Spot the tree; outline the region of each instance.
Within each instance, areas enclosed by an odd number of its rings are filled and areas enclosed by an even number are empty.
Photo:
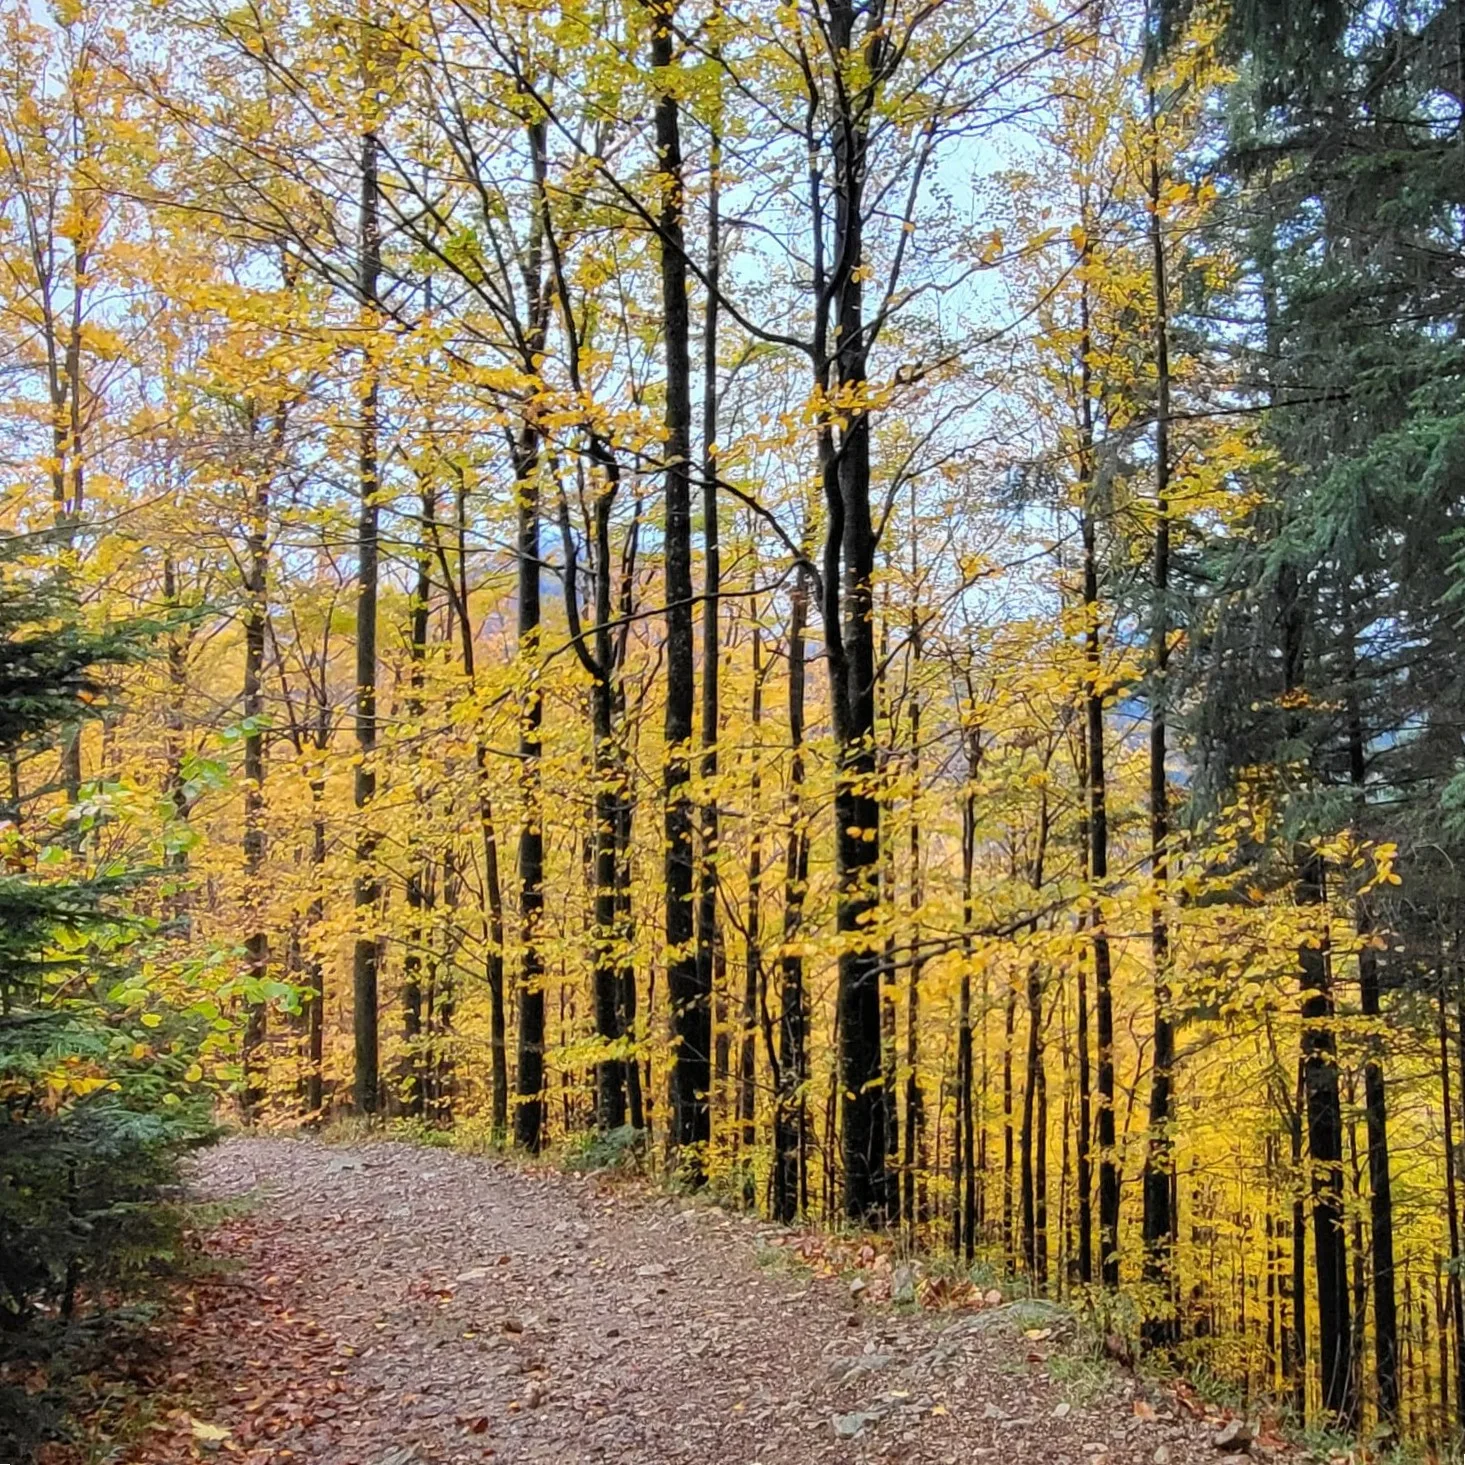
[[[139,881],[124,870],[47,876],[47,849],[64,851],[35,819],[35,802],[13,787],[3,829],[7,871],[0,884],[0,1094],[5,1123],[0,1144],[0,1317],[4,1322],[6,1361],[29,1359],[62,1372],[74,1365],[86,1340],[84,1317],[144,1288],[159,1259],[175,1255],[182,1219],[161,1197],[178,1183],[181,1153],[210,1133],[207,1108],[185,1082],[191,1058],[154,1032],[165,1020],[135,984],[140,1003],[103,995],[101,977],[116,991],[129,991],[124,975],[138,923],[125,904]],[[24,539],[7,538],[0,548],[0,749],[14,769],[41,754],[58,727],[105,706],[107,673],[138,653],[141,639],[158,627],[135,626],[98,635],[80,628],[72,590],[55,573],[37,572]],[[30,1388],[0,1388],[12,1440],[26,1448],[47,1423]]]

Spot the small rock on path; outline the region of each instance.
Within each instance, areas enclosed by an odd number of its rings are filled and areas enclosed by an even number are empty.
[[[464,1465],[468,1462],[624,1462],[628,1465],[817,1465],[821,1462],[1041,1462],[1045,1465],[1185,1465],[1219,1458],[1207,1432],[1162,1397],[1135,1409],[1135,1382],[1117,1373],[1107,1396],[1079,1408],[1047,1374],[1042,1348],[959,1317],[852,1309],[848,1288],[795,1269],[758,1264],[772,1228],[707,1207],[569,1176],[395,1142],[343,1148],[304,1139],[252,1138],[226,1141],[198,1159],[193,1188],[205,1200],[256,1198],[213,1232],[205,1245],[227,1265],[218,1279],[197,1289],[177,1338],[174,1383],[196,1401],[181,1418],[195,1453],[265,1465]]]

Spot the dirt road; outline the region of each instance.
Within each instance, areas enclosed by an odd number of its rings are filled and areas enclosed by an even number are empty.
[[[259,1465],[458,1465],[463,1462],[781,1465],[869,1461],[1147,1465],[1220,1460],[1210,1429],[1121,1373],[1097,1374],[1067,1361],[1034,1319],[1001,1307],[959,1316],[863,1305],[843,1278],[817,1278],[791,1258],[786,1234],[707,1205],[395,1142],[344,1148],[298,1139],[234,1139],[200,1157],[194,1183],[201,1198],[243,1201],[206,1242],[225,1270],[196,1288],[170,1348],[171,1385],[197,1401],[159,1421],[152,1460],[167,1447]]]

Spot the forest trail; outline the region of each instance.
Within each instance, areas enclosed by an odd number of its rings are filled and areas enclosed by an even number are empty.
[[[170,1390],[185,1392],[194,1411],[168,1410],[138,1462],[204,1456],[266,1465],[464,1465],[468,1462],[790,1465],[871,1461],[1149,1465],[1221,1459],[1207,1428],[1162,1394],[1147,1397],[1133,1379],[1117,1373],[1086,1406],[1072,1402],[1049,1370],[1054,1341],[1002,1326],[1001,1310],[940,1316],[858,1306],[847,1283],[788,1262],[777,1228],[681,1199],[394,1142],[345,1148],[297,1138],[233,1139],[200,1156],[193,1183],[201,1200],[242,1202],[204,1243],[222,1270],[194,1288],[169,1344]]]

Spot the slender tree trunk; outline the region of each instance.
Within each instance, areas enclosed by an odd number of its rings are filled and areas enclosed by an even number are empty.
[[[749,792],[750,830],[742,1024],[738,1070],[738,1112],[743,1150],[750,1155],[756,1140],[756,1055],[755,1042],[763,983],[761,943],[761,911],[763,848],[761,817],[761,742],[763,675],[761,632],[755,599],[749,605],[751,620],[751,667],[752,683],[750,712],[752,756]],[[752,1171],[749,1167],[746,1184],[752,1185]]]
[[[597,1036],[606,1045],[618,1044],[622,1034],[622,934],[618,913],[621,855],[620,838],[621,806],[625,797],[615,742],[613,689],[609,675],[601,675],[592,690],[593,733],[597,751],[594,848],[594,956],[593,995]],[[626,1072],[635,1067],[609,1055],[596,1064],[596,1123],[604,1133],[625,1124]]]
[[[183,769],[185,743],[185,699],[187,687],[187,639],[185,630],[175,625],[168,631],[167,658],[169,693],[165,738],[166,776],[166,794],[171,810],[170,818],[180,826],[186,825],[191,809]],[[186,846],[181,842],[170,852],[168,863],[174,884],[171,896],[171,908],[175,919],[186,923],[189,900],[185,882],[188,860]],[[163,589],[165,605],[170,617],[177,615],[181,607],[176,562],[172,554],[166,553],[163,564]],[[12,796],[9,818],[19,821],[20,801],[18,783],[18,759],[11,757]]]
[[[1450,1325],[1445,1302],[1446,1290],[1443,1278],[1445,1258],[1436,1258],[1434,1277],[1435,1331],[1440,1384],[1438,1410],[1438,1439],[1443,1440],[1450,1435],[1450,1362],[1449,1335]],[[1456,1394],[1456,1409],[1461,1408],[1458,1388]]]
[[[380,888],[374,869],[377,841],[367,813],[375,795],[377,617],[379,544],[378,373],[373,358],[374,344],[365,344],[360,397],[358,472],[359,514],[357,532],[358,578],[356,642],[356,696],[355,731],[358,753],[354,783],[354,801],[358,819],[354,896],[357,928],[353,960],[354,1103],[359,1114],[372,1115],[379,1108],[378,986],[379,944],[375,927]],[[360,261],[359,293],[365,323],[374,327],[381,259],[378,186],[378,140],[375,131],[366,131],[361,146]]]
[[[1343,1186],[1343,1128],[1333,1020],[1322,857],[1313,848],[1297,846],[1296,904],[1316,916],[1320,929],[1299,948],[1303,1060],[1314,1235],[1323,1408],[1344,1427],[1356,1425],[1358,1404],[1352,1389],[1352,1347]],[[1288,566],[1280,576],[1278,590],[1282,620],[1284,688],[1289,694],[1303,687],[1302,607],[1297,572]]]
[[[1359,1401],[1360,1416],[1364,1393],[1364,1344],[1367,1325],[1367,1309],[1368,1293],[1364,1228],[1363,1178],[1356,1124],[1350,1118],[1347,1134],[1352,1206],[1350,1220],[1352,1249],[1351,1304],[1351,1335],[1353,1347],[1350,1361],[1352,1397]],[[1357,1105],[1356,1086],[1350,1076],[1348,1099],[1350,1111]]]
[[[1292,1245],[1292,1262],[1290,1284],[1291,1324],[1290,1335],[1291,1355],[1288,1361],[1288,1372],[1292,1387],[1294,1411],[1300,1423],[1305,1422],[1307,1415],[1307,1363],[1308,1351],[1306,1239],[1306,1189],[1303,1152],[1305,1103],[1305,1064],[1299,1056],[1295,1091],[1290,1119],[1291,1163],[1293,1194],[1291,1227]]]
[[[807,1106],[804,1087],[807,1078],[805,1049],[807,1020],[803,959],[800,948],[808,873],[808,844],[801,798],[804,773],[805,632],[808,610],[808,575],[802,564],[796,568],[791,604],[788,655],[788,709],[790,756],[787,792],[787,835],[784,878],[783,951],[781,958],[781,1011],[779,1029],[779,1083],[775,1111],[774,1156],[774,1215],[787,1225],[804,1209]]]
[[[631,855],[633,806],[628,773],[623,762],[619,767],[616,864],[616,927],[619,951],[617,971],[621,1033],[634,1042],[637,1035],[638,992],[633,954],[634,930]],[[650,1090],[650,1065],[647,1059],[645,1087],[634,1051],[623,1068],[629,1119],[634,1128],[645,1131],[650,1143],[651,1105],[646,1093]]]
[[[1264,1393],[1273,1393],[1281,1376],[1282,1338],[1279,1291],[1281,1257],[1277,1243],[1278,1233],[1275,1178],[1278,1166],[1278,1150],[1276,1136],[1267,1133],[1264,1140],[1264,1164],[1266,1183],[1264,1225],[1265,1247],[1265,1364],[1263,1372]]]
[[[1034,1165],[1035,1151],[1035,1109],[1041,1065],[1041,976],[1039,964],[1033,959],[1027,963],[1026,1010],[1028,1033],[1020,1140],[1020,1185],[1023,1264],[1030,1279],[1036,1279],[1039,1270],[1038,1259],[1037,1208]]]
[[[892,1195],[888,1170],[889,1107],[893,1100],[882,1074],[880,951],[867,932],[879,902],[880,804],[877,796],[875,623],[873,596],[875,537],[870,503],[871,452],[869,412],[856,408],[844,421],[836,453],[832,428],[821,431],[822,480],[828,515],[823,571],[824,625],[837,763],[835,781],[836,924],[842,939],[838,965],[840,1104],[845,1213],[855,1222],[883,1224],[890,1220]],[[816,374],[840,393],[862,396],[867,378],[863,229],[869,126],[888,45],[880,27],[872,25],[857,39],[854,0],[825,0],[825,25],[830,53],[843,73],[849,57],[861,52],[865,78],[857,90],[837,87],[836,116],[832,129],[834,233],[827,290],[822,259],[816,264],[816,295],[833,301],[833,355],[821,326],[816,324]],[[822,228],[823,205],[816,201],[816,227]]]
[[[1097,535],[1098,518],[1089,296],[1086,281],[1081,294],[1079,471],[1081,480],[1082,596],[1085,617],[1086,729],[1088,876],[1094,892],[1088,910],[1095,979],[1099,1169],[1099,1243],[1100,1277],[1106,1288],[1118,1287],[1119,1176],[1115,1143],[1113,1022],[1111,954],[1101,903],[1108,876],[1108,824],[1104,704],[1105,700]],[[1083,246],[1082,264],[1089,264],[1090,245]]]
[[[719,811],[716,787],[718,764],[720,637],[720,569],[717,430],[718,408],[717,348],[720,265],[719,171],[721,163],[720,140],[714,127],[710,142],[708,199],[707,288],[703,337],[702,460],[702,497],[704,564],[702,623],[701,746],[700,773],[704,787],[700,808],[701,825],[697,899],[697,990],[713,993],[723,964],[718,919],[718,888]],[[726,1084],[728,1034],[725,1023],[720,1026],[717,1040],[719,1084]],[[745,1022],[739,1050],[750,1050],[751,1036]],[[740,1079],[737,1107],[741,1119],[742,1088]]]
[[[1038,1105],[1046,1090],[1042,1051],[1042,989],[1040,964],[1034,959],[1028,960],[1025,995],[1028,1036],[1024,1081],[1023,1113],[1020,1140],[1020,1188],[1023,1259],[1029,1277],[1039,1281],[1046,1269],[1045,1255],[1040,1249],[1040,1230],[1046,1223],[1035,1163],[1042,1141],[1036,1140],[1035,1124],[1046,1124],[1045,1111],[1039,1119]],[[1046,788],[1041,793],[1034,851],[1029,876],[1030,886],[1036,898],[1045,883],[1047,847],[1051,828],[1050,808]],[[1010,1063],[1013,1009],[1009,1006],[1008,1049]],[[1036,921],[1029,929],[1036,936]],[[1010,1002],[1015,1002],[1016,993],[1010,993]]]
[[[651,63],[669,82],[657,98],[655,117],[656,155],[661,184],[658,224],[666,378],[664,443],[666,667],[664,805],[665,936],[668,990],[674,1035],[670,1078],[671,1142],[685,1176],[697,1183],[706,1177],[704,1149],[710,1138],[711,990],[699,968],[693,905],[693,812],[690,794],[690,747],[694,729],[694,650],[690,534],[690,331],[684,227],[684,186],[678,99],[668,74],[674,63],[675,0],[646,0],[652,24]]]
[[[1372,922],[1366,899],[1359,898],[1354,916],[1361,943],[1358,960],[1361,1013],[1369,1027],[1364,1068],[1365,1110],[1368,1156],[1370,1232],[1373,1268],[1374,1357],[1379,1418],[1397,1428],[1400,1398],[1392,1191],[1388,1138],[1387,1101],[1382,1060],[1381,999],[1377,954],[1372,945]],[[1366,769],[1363,731],[1356,698],[1350,695],[1348,703],[1350,775],[1361,827],[1366,801]]]
[[[521,963],[518,987],[519,1013],[517,1078],[514,1128],[516,1145],[533,1154],[544,1143],[544,1067],[545,1033],[544,966],[539,942],[543,905],[543,819],[540,769],[542,713],[542,695],[539,684],[540,570],[538,467],[538,433],[526,425],[516,451],[516,489],[518,496],[518,656],[521,687],[519,752],[522,807],[518,852]]]
[[[975,1254],[977,1219],[977,1177],[974,1137],[971,963],[973,954],[974,884],[976,846],[976,803],[975,784],[981,756],[980,732],[973,730],[967,734],[968,756],[967,780],[962,805],[962,971],[959,1002],[959,1016],[957,1094],[958,1143],[954,1151],[953,1251],[970,1261]]]
[[[1088,960],[1093,944],[1079,954],[1076,964],[1076,1041],[1079,1119],[1076,1138],[1076,1177],[1078,1221],[1077,1268],[1079,1282],[1086,1286],[1093,1281],[1093,1184],[1091,1151],[1093,1134]],[[1078,837],[1082,872],[1085,883],[1092,881],[1092,833],[1090,816],[1093,800],[1090,782],[1088,730],[1086,722],[1077,741],[1076,760],[1079,786]],[[1086,914],[1080,917],[1081,928],[1087,921]]]
[[[913,1238],[918,1218],[917,1191],[925,1117],[919,1068],[920,998],[924,961],[921,951],[922,862],[922,835],[920,817],[920,759],[921,705],[918,681],[922,651],[920,615],[915,600],[918,571],[915,522],[912,516],[912,604],[910,627],[910,735],[911,803],[909,841],[910,938],[912,943],[906,1011],[905,1056],[906,1075],[904,1149],[902,1159],[904,1224]]]
[[[246,1119],[255,1117],[267,1094],[262,1066],[268,1012],[260,990],[268,976],[269,943],[261,909],[265,836],[263,827],[265,766],[263,677],[267,624],[269,469],[254,463],[248,465],[254,479],[249,496],[245,591],[243,696],[244,822],[243,848],[246,909],[249,913],[249,929],[245,938],[245,966],[252,991],[247,999],[248,1011],[242,1043],[243,1100]],[[251,447],[256,424],[251,406]]]
[[[1084,515],[1085,603],[1090,620],[1086,636],[1090,691],[1085,700],[1087,714],[1090,876],[1096,896],[1088,912],[1094,965],[1097,1051],[1097,1140],[1099,1151],[1099,1228],[1100,1276],[1105,1287],[1117,1287],[1119,1279],[1118,1238],[1119,1214],[1119,1177],[1115,1136],[1114,1047],[1111,951],[1100,899],[1108,878],[1108,841],[1104,711],[1100,642],[1094,513],[1087,508]]]
[[[483,862],[480,908],[483,929],[485,973],[490,1009],[491,1119],[494,1138],[505,1137],[508,1126],[508,1080],[504,958],[505,938],[504,908],[496,832],[489,784],[488,751],[481,729],[476,729],[474,753],[478,829]],[[466,480],[460,475],[456,496],[455,514],[456,546],[456,576],[450,572],[445,556],[440,554],[440,565],[458,629],[462,670],[470,693],[476,682],[475,640],[469,602],[467,499]],[[452,1017],[451,986],[438,1007],[443,1031]],[[456,877],[450,882],[445,868],[444,893],[456,888]],[[448,968],[443,969],[444,982],[451,982]]]
[[[621,736],[624,711],[619,662],[611,629],[613,590],[610,523],[620,480],[618,462],[599,442],[592,447],[594,549],[593,586],[595,613],[594,656],[581,655],[592,675],[592,731],[595,749],[593,860],[594,877],[593,1000],[597,1037],[609,1051],[596,1064],[596,1123],[603,1133],[625,1124],[627,1097],[631,1100],[631,1123],[638,1129],[643,1127],[639,1069],[634,1054],[624,1061],[617,1052],[623,1037],[635,1038],[637,992],[630,950],[630,799],[626,752]],[[572,574],[566,596],[575,627],[581,624],[573,602],[579,592]],[[622,626],[629,624],[629,586],[623,587]],[[562,508],[567,559],[572,555],[572,543]]]
[[[544,898],[543,796],[540,763],[543,714],[540,659],[541,577],[539,480],[541,435],[533,402],[526,402],[512,448],[517,504],[517,668],[520,681],[519,700],[521,818],[518,845],[520,948],[518,1051],[514,1126],[516,1145],[533,1154],[541,1148],[545,1139],[544,1061],[545,1041],[544,960],[540,945]],[[525,373],[536,372],[547,332],[548,297],[542,285],[547,211],[540,207],[532,211],[523,271],[527,304],[524,361]],[[548,123],[541,117],[527,128],[537,199],[544,199]]]
[[[70,319],[63,322],[53,305],[51,263],[43,260],[38,250],[34,263],[38,280],[46,282],[40,292],[41,332],[45,343],[52,414],[52,458],[53,520],[61,550],[63,564],[70,568],[85,502],[85,462],[82,354],[83,327],[86,317],[87,283],[91,250],[76,237],[72,245]],[[82,779],[82,726],[78,722],[61,731],[61,776],[68,804],[79,801]]]
[[[1459,1211],[1452,1202],[1451,1211],[1453,1219],[1452,1254],[1453,1260],[1450,1271],[1450,1301],[1455,1341],[1456,1424],[1458,1434],[1465,1440],[1465,1277],[1460,1269],[1465,1265],[1465,1252],[1460,1235]],[[1462,1126],[1465,1126],[1465,970],[1456,969],[1456,1036],[1459,1079],[1459,1095]]]
[[[1174,1050],[1170,984],[1170,946],[1166,907],[1169,879],[1169,827],[1167,759],[1167,680],[1170,649],[1169,596],[1170,537],[1171,395],[1167,264],[1161,218],[1161,180],[1158,156],[1158,133],[1153,120],[1155,101],[1151,91],[1150,230],[1155,313],[1156,413],[1155,505],[1156,517],[1151,567],[1149,782],[1150,856],[1153,897],[1150,944],[1154,986],[1153,1047],[1147,1145],[1143,1177],[1144,1279],[1160,1293],[1159,1312],[1145,1322],[1144,1340],[1149,1347],[1167,1347],[1179,1339],[1172,1262],[1176,1238],[1176,1220],[1171,1207],[1173,1155],[1170,1136]]]
[[[1016,1256],[1014,1225],[1014,1124],[1013,1042],[1015,1028],[1016,988],[1009,984],[1004,1007],[1003,1076],[1003,1196],[1002,1237],[1004,1256],[1010,1266],[1015,1266]]]
[[[1342,1121],[1325,944],[1301,948],[1304,1034],[1303,1045],[1308,1126],[1308,1152],[1312,1170],[1313,1223],[1319,1310],[1319,1342],[1324,1408],[1347,1427],[1356,1421],[1357,1402],[1351,1391],[1351,1315],[1349,1303],[1342,1165]],[[1308,851],[1298,883],[1298,900],[1303,907],[1323,905],[1321,859]]]
[[[1461,1229],[1458,1199],[1458,1166],[1450,1076],[1451,1061],[1447,1002],[1442,971],[1438,1023],[1444,1129],[1446,1208],[1450,1258],[1446,1291],[1455,1346],[1455,1399],[1458,1424],[1465,1429],[1465,1297],[1458,1262],[1462,1255]],[[1446,1361],[1445,1324],[1442,1317],[1440,1323],[1442,1381],[1449,1375]],[[1442,1424],[1447,1422],[1448,1414],[1442,1402]]]
[[[399,1073],[400,1101],[403,1112],[418,1118],[424,1113],[426,1096],[423,990],[424,952],[431,938],[425,922],[432,871],[431,859],[414,827],[405,892],[411,918],[403,964],[402,1016],[403,1030],[403,1057]],[[432,543],[435,530],[436,502],[432,482],[425,473],[420,482],[420,517],[416,562],[416,577],[409,618],[410,667],[408,713],[414,724],[424,717],[425,668],[432,593]],[[414,797],[429,802],[431,791],[414,779]]]
[[[307,916],[308,926],[312,933],[318,933],[324,917],[324,870],[327,854],[327,829],[324,809],[325,785],[322,766],[331,735],[331,720],[326,670],[328,659],[323,648],[319,679],[313,679],[315,768],[310,781],[312,819],[311,880],[312,897]],[[308,1116],[316,1123],[321,1119],[323,1107],[325,968],[318,934],[310,944],[305,977],[311,990],[307,1010],[307,1063],[305,1085],[305,1105]]]
[[[1036,1147],[1034,1184],[1036,1197],[1035,1204],[1035,1236],[1034,1253],[1036,1285],[1040,1291],[1046,1291],[1049,1277],[1048,1209],[1048,1107],[1046,1070],[1043,1062],[1040,1037],[1040,1052],[1036,1082]]]

